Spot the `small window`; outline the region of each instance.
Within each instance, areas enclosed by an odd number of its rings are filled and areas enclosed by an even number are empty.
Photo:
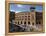
[[[30,18],[27,19],[30,20]]]
[[[24,14],[27,15],[27,13]]]
[[[27,18],[24,19],[27,20]]]
[[[27,16],[24,17],[27,18]]]
[[[25,17],[27,17],[26,15]]]
[[[29,15],[28,17],[30,17]]]
[[[24,16],[21,17],[24,18]]]

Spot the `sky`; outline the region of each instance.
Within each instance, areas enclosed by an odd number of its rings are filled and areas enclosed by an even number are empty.
[[[30,12],[30,7],[31,7],[33,6],[29,4],[23,5],[25,4],[10,4],[10,11],[13,11],[17,13],[20,12],[26,12],[26,11]],[[38,5],[37,5],[33,7],[37,8],[35,10],[35,11],[42,12],[42,8],[43,10],[42,6]]]

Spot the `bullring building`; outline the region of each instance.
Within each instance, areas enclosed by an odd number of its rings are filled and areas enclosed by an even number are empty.
[[[29,25],[33,26],[31,25],[36,26],[35,30],[37,27],[38,26],[39,31],[41,29],[42,31],[43,23],[43,15],[42,14],[44,13],[33,10],[36,8],[30,8],[31,11],[29,13],[28,11],[24,12],[17,12],[19,13],[14,12],[10,12],[10,21],[14,20],[15,24],[20,25],[26,25],[24,24]],[[27,29],[28,29],[28,28],[27,27]],[[40,28],[40,29],[39,30],[39,28]]]
[[[25,24],[30,25],[28,24],[32,25],[43,24],[42,22],[43,22],[42,18],[43,20],[42,16],[42,12],[18,12],[20,13],[15,13],[15,24]]]

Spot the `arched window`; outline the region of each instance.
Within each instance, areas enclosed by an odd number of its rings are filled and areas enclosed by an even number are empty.
[[[26,22],[23,23],[26,24]]]
[[[34,25],[34,23],[31,24]]]
[[[39,23],[40,24],[41,24],[40,20]]]
[[[35,23],[38,24],[38,22]]]
[[[30,22],[27,23],[30,24]]]
[[[22,20],[21,23],[22,25]]]
[[[19,25],[19,20],[18,23]]]

